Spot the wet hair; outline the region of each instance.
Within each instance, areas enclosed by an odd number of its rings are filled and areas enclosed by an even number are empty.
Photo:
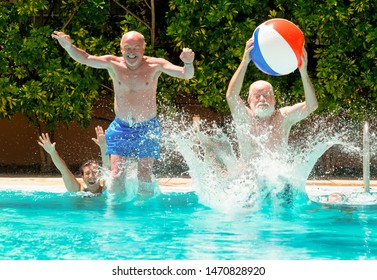
[[[84,168],[88,166],[94,165],[99,166],[99,163],[95,160],[90,160],[86,162],[80,166],[79,171],[80,175],[83,176],[84,174]]]

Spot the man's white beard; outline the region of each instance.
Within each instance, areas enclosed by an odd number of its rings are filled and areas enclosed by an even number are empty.
[[[257,105],[254,111],[255,112],[255,116],[262,118],[270,117],[273,114],[274,110],[274,106],[271,106],[269,103],[267,108],[267,106],[260,106]],[[265,104],[267,105],[267,103]]]
[[[137,66],[137,65],[139,62],[137,58],[137,56],[133,55],[126,55],[124,58],[124,59],[126,62],[128,66],[133,67]]]
[[[131,67],[135,67],[137,65],[138,61],[137,60],[133,61],[127,60],[127,64]]]

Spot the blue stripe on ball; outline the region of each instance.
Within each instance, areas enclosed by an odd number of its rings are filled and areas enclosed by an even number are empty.
[[[257,28],[254,33],[254,48],[250,51],[250,56],[255,65],[263,72],[270,75],[276,76],[280,76],[280,74],[276,72],[268,65],[263,57],[263,56],[260,49],[258,37],[259,32],[259,28]]]

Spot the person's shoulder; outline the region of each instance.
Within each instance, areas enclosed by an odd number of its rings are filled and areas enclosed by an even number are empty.
[[[86,186],[84,182],[80,182],[79,181],[80,187],[79,191],[82,192],[82,191],[86,191]]]
[[[99,184],[100,182],[100,193],[104,193],[102,192],[106,191],[107,187],[106,188],[106,183],[105,179],[101,178]]]
[[[292,106],[286,106],[275,110],[274,114],[276,118],[277,117],[282,117],[284,118],[288,116],[291,110]]]
[[[159,65],[163,64],[167,62],[167,60],[163,58],[153,57],[145,56],[144,58],[147,63],[152,64],[159,64]]]
[[[100,57],[107,61],[112,62],[122,62],[120,61],[124,58],[113,55],[104,55]]]

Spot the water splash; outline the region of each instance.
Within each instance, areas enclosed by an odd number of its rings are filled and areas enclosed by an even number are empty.
[[[371,140],[376,138],[374,134],[369,134],[369,124],[367,123],[362,124],[355,122],[350,122],[349,124],[342,127],[337,134],[341,138],[339,143],[344,151],[358,159],[353,163],[361,166],[363,170],[364,188],[356,187],[357,186],[344,188],[338,187],[339,190],[333,191],[326,191],[326,193],[315,196],[311,196],[311,200],[322,204],[338,206],[352,206],[377,205],[377,193],[370,192],[370,188],[366,188],[365,183],[366,179],[369,186],[369,164],[370,160],[376,151],[370,148],[374,147],[369,145],[375,141]],[[329,126],[329,128],[334,130],[334,126]],[[365,133],[367,133],[371,137],[366,137]],[[365,172],[365,168],[368,168],[367,172]],[[351,179],[356,179],[355,176]],[[368,159],[365,159],[366,155]]]
[[[270,200],[272,206],[286,205],[291,203],[299,193],[305,193],[305,183],[318,160],[327,150],[334,146],[340,147],[344,153],[361,156],[360,142],[355,137],[355,123],[337,122],[342,125],[337,130],[332,126],[328,126],[329,118],[317,117],[312,119],[310,125],[300,129],[302,136],[291,142],[285,153],[273,153],[263,147],[263,140],[244,133],[242,141],[252,141],[260,152],[258,156],[246,149],[241,151],[239,137],[231,121],[221,128],[214,124],[202,123],[200,131],[197,123],[193,124],[184,116],[178,115],[160,118],[163,128],[165,138],[162,145],[169,151],[173,151],[182,155],[188,167],[188,172],[193,181],[193,185],[201,203],[219,211],[235,213],[243,212],[248,213],[259,210],[265,201]]]
[[[121,170],[123,170],[124,192],[116,193],[112,193],[108,191],[108,190],[112,183],[113,177],[112,179],[111,172],[107,169],[101,168],[102,175],[102,179],[104,179],[107,189],[108,205],[116,205],[135,200],[139,189],[139,184],[137,178],[137,163],[135,160],[129,159],[121,166]]]
[[[161,158],[159,162],[159,166],[165,166],[164,175],[177,176],[171,169],[181,170],[179,177],[189,176],[192,180],[194,189],[201,203],[211,208],[228,213],[250,213],[258,210],[268,201],[269,205],[276,208],[292,204],[300,194],[306,195],[306,182],[320,158],[330,149],[335,147],[343,153],[351,156],[360,161],[362,157],[360,124],[344,119],[334,121],[334,116],[315,116],[296,125],[292,131],[289,145],[283,153],[275,153],[270,151],[263,146],[263,137],[255,137],[244,132],[242,135],[244,143],[253,142],[253,146],[244,149],[240,149],[240,135],[235,128],[232,122],[227,122],[220,127],[214,123],[202,122],[198,124],[198,119],[193,123],[191,118],[177,110],[172,110],[159,106],[166,109],[158,114],[162,126],[163,134],[161,145]],[[136,167],[132,167],[126,181],[127,189],[131,186],[128,197],[122,198],[122,202],[128,202],[135,198],[138,187],[137,182]],[[371,156],[377,152],[371,146]],[[376,136],[371,133],[371,143]],[[326,198],[318,198],[317,202],[320,202]],[[261,152],[253,153],[253,148]]]

